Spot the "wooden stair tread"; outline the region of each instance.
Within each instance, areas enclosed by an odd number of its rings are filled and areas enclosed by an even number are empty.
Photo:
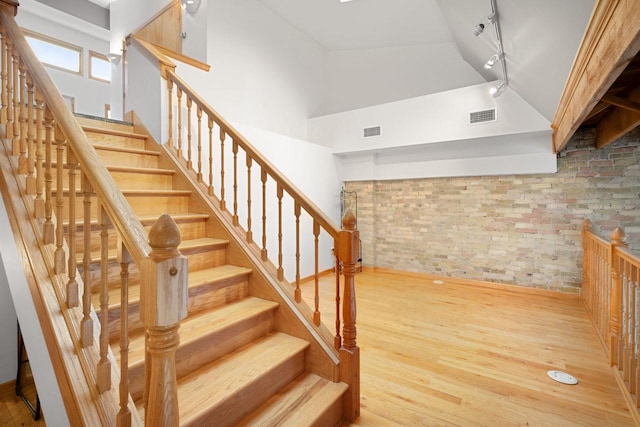
[[[133,154],[154,156],[159,157],[160,153],[155,151],[140,149],[131,148],[118,146],[104,145],[95,143],[93,145],[95,150],[112,151]]]
[[[222,239],[203,237],[205,238],[189,239],[191,240],[182,241],[179,247],[180,250],[184,250],[186,251],[193,250],[214,249],[223,248],[227,246],[229,242],[228,240]]]
[[[107,169],[111,172],[123,172],[145,174],[168,175],[175,175],[175,171],[170,169],[153,168],[137,167],[110,165],[107,164]]]
[[[207,412],[214,411],[217,406],[228,404],[238,394],[248,391],[253,383],[259,378],[269,374],[274,366],[285,364],[292,358],[305,351],[310,344],[304,340],[280,333],[275,333],[252,343],[186,376],[178,381],[178,396],[181,419],[181,424],[187,424],[195,422]],[[260,397],[251,395],[255,402]],[[216,412],[217,418],[225,415]]]
[[[206,335],[213,334],[245,319],[257,316],[267,311],[276,309],[279,305],[278,303],[254,297],[248,297],[241,300],[233,302],[213,310],[201,312],[194,315],[190,315],[180,323],[179,333],[181,346],[191,343]],[[145,344],[144,333],[141,333],[130,339],[129,352],[129,366],[144,362],[145,348]]]
[[[189,190],[161,189],[160,190],[154,189],[146,189],[142,190],[134,189],[120,189],[120,190],[124,196],[133,196],[137,197],[144,196],[154,197],[161,196],[189,196],[193,193]],[[69,193],[69,188],[64,188],[62,189],[64,197],[68,197]],[[77,190],[76,194],[78,198],[82,194],[81,190]],[[57,189],[52,189],[52,194],[57,195]]]
[[[288,426],[295,427],[303,425],[307,426],[318,425],[328,425],[326,420],[321,419],[328,409],[342,398],[348,387],[346,383],[335,383],[314,374],[308,373],[301,376],[275,395],[243,420],[237,426]]]
[[[132,131],[127,131],[114,129],[110,129],[86,125],[83,125],[82,128],[85,132],[97,133],[124,137],[145,140],[149,137],[147,135],[143,134],[136,133]]]
[[[170,214],[171,218],[177,223],[202,220],[206,220],[210,218],[209,214],[191,213],[176,213],[174,214]],[[159,217],[154,215],[139,215],[138,218],[143,226],[151,226],[157,221]],[[82,226],[84,223],[84,219],[76,219],[76,226]],[[95,227],[99,225],[98,220],[92,218],[91,225]],[[68,220],[63,220],[63,226],[68,226]]]

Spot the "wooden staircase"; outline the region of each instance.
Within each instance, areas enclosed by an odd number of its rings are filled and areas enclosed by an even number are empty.
[[[281,302],[258,297],[252,280],[253,270],[244,258],[229,250],[229,236],[220,232],[219,220],[184,184],[184,180],[165,153],[144,133],[135,133],[133,124],[84,118],[78,118],[86,134],[134,211],[147,230],[162,213],[169,213],[180,229],[182,240],[178,250],[189,259],[188,294],[188,317],[179,325],[180,344],[176,352],[180,425],[253,425],[336,426],[343,420],[343,397],[348,385],[321,377],[308,361],[310,341],[283,332],[278,316],[285,316]],[[140,414],[144,420],[145,332],[140,317],[140,288],[136,266],[132,264],[129,273],[129,389]],[[120,326],[120,267],[116,255],[116,237],[110,239],[109,270],[109,338],[116,359]],[[97,270],[100,260],[100,228],[95,221],[92,225],[91,268]],[[99,282],[91,283],[93,307],[100,313],[101,302]],[[76,254],[80,275],[85,256],[79,243]],[[83,200],[79,197],[75,209],[81,212]],[[84,224],[78,220],[76,227],[80,235]]]

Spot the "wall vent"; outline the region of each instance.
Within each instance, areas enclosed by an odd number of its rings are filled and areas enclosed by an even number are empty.
[[[364,128],[364,137],[367,137],[378,136],[381,134],[380,127],[381,126],[375,126],[377,127]]]
[[[486,110],[472,112],[469,113],[469,124],[475,124],[489,122],[493,122],[497,121],[496,114],[496,109],[490,109]]]

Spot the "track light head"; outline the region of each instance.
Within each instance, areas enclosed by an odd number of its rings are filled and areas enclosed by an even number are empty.
[[[479,23],[474,27],[473,32],[475,36],[479,36],[484,30],[485,26],[483,23]]]
[[[507,86],[506,82],[501,80],[496,85],[491,87],[489,91],[491,95],[495,98],[499,96],[503,93]]]
[[[484,65],[484,69],[490,69],[494,67],[497,62],[501,60],[504,56],[505,55],[501,54],[496,53],[490,57]]]

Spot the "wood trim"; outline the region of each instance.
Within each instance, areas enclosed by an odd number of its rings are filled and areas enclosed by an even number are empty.
[[[315,279],[315,275],[311,275],[300,279],[300,283],[301,285],[309,282],[313,282]],[[318,277],[320,278],[334,273],[334,269],[330,268],[325,270],[318,273]]]
[[[436,275],[424,273],[410,272],[378,267],[374,267],[372,271],[376,273],[382,273],[398,275],[429,280],[441,280],[445,282],[453,282],[460,284],[489,288],[518,293],[536,295],[542,295],[548,297],[552,297],[561,299],[574,300],[580,299],[580,295],[565,293],[537,288],[532,288],[510,284],[497,283],[493,282],[469,279]]]
[[[599,0],[595,7],[577,55],[575,59],[552,123],[554,151],[559,152],[564,148],[573,134],[624,69],[640,49],[640,3],[635,0]]]
[[[596,144],[597,148],[603,148],[640,125],[640,95],[640,88],[637,88],[629,94],[629,100],[613,96],[603,96],[602,101],[623,108],[615,108],[604,117],[597,125]]]
[[[129,34],[134,35],[142,30],[147,26],[154,21],[159,17],[171,9],[178,3],[180,3],[180,0],[174,0],[170,2],[164,7],[145,22],[145,23],[138,27]],[[0,0],[1,1],[7,1],[5,0]]]
[[[628,389],[625,381],[622,375],[622,371],[619,370],[617,366],[613,366],[610,368],[618,386],[621,392],[623,399],[636,426],[640,426],[640,412],[634,398],[630,393]]]
[[[211,67],[210,65],[193,58],[152,43],[161,53],[169,57],[204,71],[209,72]]]

